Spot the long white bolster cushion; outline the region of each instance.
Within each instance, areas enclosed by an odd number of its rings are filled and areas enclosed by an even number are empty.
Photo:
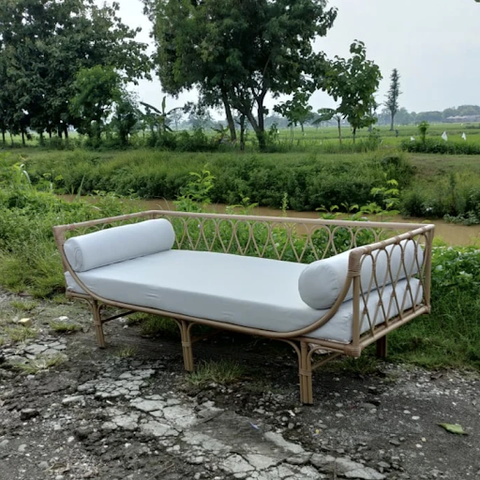
[[[70,238],[64,243],[64,251],[69,263],[75,272],[82,272],[108,265],[172,249],[175,239],[175,234],[171,223],[164,219],[155,219],[111,228],[88,234]]]
[[[361,267],[361,290],[365,292],[397,281],[404,278],[410,277],[418,272],[418,268],[423,262],[423,251],[420,245],[414,240],[405,240],[397,244],[389,246],[383,250],[376,250],[370,255],[364,256]],[[339,296],[347,279],[350,250],[334,256],[314,262],[308,265],[299,276],[298,285],[299,294],[303,301],[313,309],[326,309],[331,308]],[[353,298],[353,289],[351,286],[344,300],[344,302]],[[375,279],[373,276],[372,261],[375,262]],[[390,271],[388,260],[390,258]]]

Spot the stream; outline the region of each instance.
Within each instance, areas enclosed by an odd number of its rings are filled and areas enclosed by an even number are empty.
[[[449,245],[456,246],[466,246],[480,244],[480,225],[469,226],[447,223],[441,219],[437,219],[431,220],[423,218],[404,218],[400,215],[393,215],[391,216],[382,216],[368,217],[372,220],[388,221],[410,223],[434,223],[436,227],[435,230],[435,237],[441,239]],[[126,200],[135,206],[140,207],[145,210],[175,210],[174,202],[161,199],[151,199],[149,200]],[[284,216],[281,210],[268,207],[255,207],[249,211],[249,214],[263,216]],[[307,211],[301,212],[299,211],[287,210],[286,214],[288,217],[311,218],[318,218],[319,214],[317,212]],[[223,204],[213,204],[207,207],[208,211],[214,213],[225,213],[226,206]],[[71,195],[61,195],[61,198],[70,201],[74,200],[75,196]],[[86,196],[81,198],[88,201],[96,202],[96,197]],[[242,212],[241,207],[236,211]]]

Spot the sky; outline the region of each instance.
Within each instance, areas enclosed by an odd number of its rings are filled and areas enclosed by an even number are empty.
[[[400,105],[410,111],[442,110],[446,108],[467,104],[480,104],[480,4],[473,0],[329,0],[329,6],[338,8],[338,15],[334,25],[327,35],[315,41],[315,49],[326,52],[331,59],[335,56],[348,57],[350,45],[355,38],[366,43],[367,57],[379,65],[383,76],[377,96],[377,102],[382,103],[389,88],[391,71],[395,68],[399,70],[402,95],[399,99]],[[143,14],[143,3],[139,0],[117,0],[120,5],[120,18],[129,26],[143,28],[137,39],[149,43],[153,52],[153,44],[149,36],[152,24]],[[139,86],[132,89],[137,92],[140,100],[159,106],[164,95],[157,77],[152,81],[141,81]],[[335,102],[322,92],[316,92],[309,102],[315,109],[335,106]],[[196,101],[196,92],[183,94],[177,99],[167,96],[167,109],[182,105],[188,101]],[[274,103],[270,98],[266,105],[271,108]],[[104,0],[97,0],[100,5]]]

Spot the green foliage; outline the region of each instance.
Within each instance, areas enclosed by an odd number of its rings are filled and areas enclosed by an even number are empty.
[[[400,88],[400,76],[397,69],[393,69],[390,79],[390,87],[386,97],[385,107],[387,108],[390,113],[391,117],[391,125],[390,130],[393,131],[394,129],[394,119],[399,107],[398,99],[401,93]]]
[[[480,145],[472,143],[445,141],[441,139],[435,139],[429,138],[424,140],[422,135],[422,142],[406,141],[406,140],[401,143],[401,149],[408,152],[417,153],[441,154],[448,155],[480,155]]]
[[[436,247],[433,252],[432,267],[432,315],[417,319],[406,328],[399,329],[392,334],[391,351],[394,357],[430,367],[480,367],[480,250],[472,247],[463,248],[457,247]]]
[[[76,123],[69,109],[69,101],[74,95],[73,83],[79,70],[91,68],[98,65],[108,65],[120,72],[131,82],[149,74],[151,65],[148,57],[144,52],[146,45],[134,40],[140,29],[131,29],[121,22],[118,13],[119,7],[118,3],[97,6],[94,1],[62,0],[41,1],[33,0],[0,1],[1,48],[0,54],[0,108],[2,112],[0,128],[4,134],[6,130],[14,134],[21,134],[24,145],[29,135],[28,128],[35,130],[42,136],[46,134],[68,137],[68,126]]]
[[[245,374],[245,369],[235,361],[222,360],[217,362],[213,361],[204,362],[199,365],[194,372],[190,373],[187,377],[187,381],[194,386],[201,387],[205,386],[213,382],[219,384],[224,385],[234,383],[240,380]]]
[[[351,58],[347,60],[337,57],[327,72],[323,85],[325,89],[336,101],[340,99],[340,103],[335,112],[347,120],[352,128],[354,143],[357,130],[374,124],[377,120],[371,112],[375,104],[374,94],[382,77],[379,68],[373,61],[367,60],[364,42],[355,41],[350,47]]]
[[[23,181],[11,182],[20,175],[17,166],[10,167],[4,166],[0,171],[0,240],[0,284],[16,292],[29,291],[35,296],[44,297],[64,291],[64,278],[60,258],[53,239],[52,226],[64,223],[70,223],[120,214],[128,208],[119,200],[107,195],[95,206],[82,201],[68,203],[56,197],[53,193],[39,191]],[[20,179],[24,176],[21,172]]]
[[[234,132],[232,109],[236,110],[249,119],[261,149],[267,147],[264,120],[267,110],[264,105],[266,95],[291,94],[303,88],[314,89],[313,76],[321,77],[326,67],[324,55],[313,51],[312,44],[316,37],[326,35],[336,16],[336,9],[326,9],[326,2],[315,0],[284,0],[280,1],[254,0],[239,2],[233,0],[192,2],[188,0],[144,0],[147,12],[154,25],[154,36],[157,48],[155,62],[162,85],[166,92],[174,95],[197,86],[201,94],[201,103],[210,106],[223,105],[230,128]]]
[[[121,86],[121,76],[111,67],[105,67],[98,65],[88,69],[80,69],[76,75],[73,87],[76,93],[70,102],[70,111],[77,120],[77,128],[79,133],[88,135],[93,146],[99,146],[101,137],[104,130],[107,117],[111,114],[113,107],[113,103],[120,101],[122,97]]]
[[[418,124],[418,131],[421,137],[422,142],[425,146],[426,139],[426,135],[428,130],[430,126],[428,122],[427,121],[423,121]]]
[[[48,323],[51,329],[51,330],[57,333],[73,333],[81,329],[81,325],[58,320],[53,320]]]
[[[215,178],[205,166],[201,173],[194,172],[190,172],[190,176],[193,177],[181,190],[181,194],[175,202],[174,201],[177,210],[190,212],[201,211],[201,208],[206,206],[211,203],[210,194],[209,192],[213,189]]]
[[[304,154],[293,157],[278,154],[250,155],[219,153],[212,155],[197,155],[139,150],[134,152],[118,152],[114,155],[83,152],[60,152],[56,155],[40,155],[28,160],[30,176],[34,185],[43,180],[45,174],[49,175],[56,190],[65,193],[77,193],[81,188],[82,194],[92,194],[96,191],[113,191],[122,196],[137,195],[144,198],[156,198],[175,199],[185,194],[184,187],[193,179],[189,172],[201,172],[208,160],[208,170],[215,179],[213,186],[207,193],[213,203],[239,205],[246,196],[251,203],[278,208],[282,206],[284,195],[288,197],[289,207],[294,210],[315,210],[323,205],[327,208],[345,203],[364,205],[375,200],[371,193],[372,188],[384,186],[384,173],[388,173],[389,178],[398,179],[400,189],[406,188],[414,174],[411,165],[404,157],[391,155],[385,157],[380,154],[374,155],[338,156]]]

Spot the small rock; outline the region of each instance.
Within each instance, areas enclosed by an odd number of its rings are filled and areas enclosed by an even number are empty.
[[[20,325],[26,327],[31,327],[33,324],[32,318],[23,318],[18,321],[19,326]]]
[[[43,461],[38,464],[40,465],[38,465],[41,470],[46,470],[50,467],[49,466],[48,462],[44,461]]]
[[[18,452],[23,453],[24,453],[27,448],[27,445],[25,444],[21,444],[18,448]]]
[[[39,411],[36,409],[29,408],[21,410],[20,416],[20,420],[23,421],[33,418],[39,415]]]
[[[305,453],[293,456],[286,459],[287,463],[291,464],[292,465],[302,465],[306,464],[311,458],[313,454],[306,452]]]
[[[6,447],[8,445],[9,441],[8,439],[5,439],[1,441],[0,444],[0,448]]]
[[[67,405],[76,403],[85,404],[85,397],[82,395],[79,395],[75,396],[69,396],[65,397],[62,401],[62,404]]]
[[[400,446],[401,444],[401,442],[397,439],[390,439],[389,442],[392,445],[396,446]]]

